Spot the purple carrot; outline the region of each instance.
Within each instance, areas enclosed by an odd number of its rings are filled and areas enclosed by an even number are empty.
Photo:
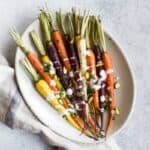
[[[69,78],[67,74],[64,74],[63,69],[63,67],[59,57],[56,49],[54,45],[52,44],[54,43],[49,42],[51,43],[47,43],[46,45],[47,53],[49,57],[53,63],[54,66],[56,70],[56,73],[60,79],[63,86],[65,90],[67,90],[69,86]]]
[[[69,24],[68,31],[66,29],[64,25],[65,20],[64,22],[63,17],[60,10],[59,12],[58,10],[58,12],[56,12],[56,14],[57,22],[62,31],[64,35],[64,41],[67,51],[67,53],[69,57],[70,65],[71,63],[72,72],[70,72],[70,75],[72,79],[73,77],[76,83],[75,87],[78,88],[82,88],[82,80],[80,78],[79,73],[79,69],[80,69],[78,57],[77,52],[77,50],[75,46],[76,46],[74,42],[74,36],[75,38],[73,25],[72,23],[71,14],[69,13],[67,14],[66,19],[67,23]]]
[[[45,13],[46,12],[41,12],[39,16],[40,26],[41,24],[41,29],[43,32],[42,31],[45,40],[47,53],[49,57],[53,63],[54,66],[56,70],[56,73],[60,79],[63,86],[65,90],[67,90],[69,86],[69,76],[68,78],[67,74],[65,74],[63,70],[63,66],[60,60],[59,56],[55,47],[53,43],[52,42],[50,32],[49,28],[50,29],[49,23],[47,19],[47,17]]]
[[[106,80],[104,76],[106,75],[104,69],[104,67],[102,59],[102,50],[101,45],[99,41],[99,35],[97,35],[98,33],[98,28],[96,18],[92,16],[93,23],[93,27],[92,27],[94,31],[92,31],[93,33],[92,37],[93,39],[93,49],[95,54],[97,66],[97,74],[99,78],[101,83],[100,82],[101,86],[101,89],[99,91],[99,97],[100,95],[99,100],[100,106],[99,110],[101,118],[101,136],[105,136],[104,127],[104,114],[105,104],[106,88]],[[96,31],[95,29],[96,27]]]

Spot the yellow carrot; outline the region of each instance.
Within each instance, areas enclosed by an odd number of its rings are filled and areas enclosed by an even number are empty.
[[[50,103],[53,107],[54,108],[59,112],[63,114],[70,124],[76,128],[76,129],[81,130],[79,126],[76,123],[71,116],[71,115],[70,111],[66,111],[68,110],[66,109],[60,104],[56,98],[55,94],[54,93],[49,87],[49,86],[45,80],[41,79],[39,79],[38,75],[31,64],[30,63],[28,59],[27,58],[24,60],[22,60],[22,63],[26,69],[32,76],[35,83],[35,87],[38,92]]]

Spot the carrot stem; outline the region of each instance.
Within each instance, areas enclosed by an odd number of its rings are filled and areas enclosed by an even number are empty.
[[[36,30],[32,30],[30,33],[30,36],[34,44],[34,47],[35,45],[37,49],[43,57],[43,55],[46,55],[46,53],[43,45],[41,41],[39,36],[38,35],[35,31]]]
[[[69,31],[70,39],[70,43],[74,43],[74,38],[75,36],[74,29],[72,21],[71,15],[72,14],[68,13],[67,16],[69,27]]]
[[[100,17],[96,18],[96,20],[98,28],[98,32],[100,41],[102,48],[103,51],[106,51],[106,44],[105,39],[104,32],[101,22],[100,18],[98,18]]]
[[[35,81],[33,82],[37,82],[39,79],[39,77],[35,70],[32,66],[27,57],[24,58],[26,59],[21,60],[21,63],[26,69],[30,74],[31,75],[33,80]]]
[[[48,22],[46,14],[42,11],[39,15],[39,19],[41,27],[42,32],[44,36],[45,41],[47,42],[51,41],[51,37],[49,31],[50,29],[49,22]]]
[[[20,33],[16,33],[18,32],[14,29],[11,29],[10,33],[13,38],[16,42],[18,46],[22,49],[23,52],[27,54],[29,51],[27,47],[25,46],[24,42],[19,34]]]
[[[80,35],[81,31],[81,18],[80,14],[77,14],[77,10],[74,6],[72,9],[72,16],[74,21],[73,25],[74,23],[74,30],[76,35]]]
[[[64,26],[64,21],[62,13],[61,14],[61,9],[58,10],[60,11],[56,11],[56,18],[58,25],[62,30],[65,35],[67,34],[66,30]]]
[[[84,38],[86,28],[88,24],[89,18],[89,10],[87,13],[85,10],[84,16],[82,21],[81,30],[81,38]]]

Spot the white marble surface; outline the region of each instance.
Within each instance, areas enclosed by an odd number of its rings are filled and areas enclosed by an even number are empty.
[[[104,24],[107,31],[111,33],[119,42],[124,52],[128,57],[134,73],[137,87],[137,97],[135,107],[133,114],[126,127],[115,137],[118,143],[123,150],[150,150],[150,133],[149,129],[150,123],[150,97],[149,93],[150,89],[150,83],[148,79],[150,74],[149,67],[150,69],[150,49],[149,51],[150,43],[150,4],[149,0],[85,0],[58,0],[57,1],[48,0],[48,4],[53,6],[53,8],[63,7],[67,8],[71,5],[83,6],[83,3],[85,8],[91,8],[91,10],[101,14],[103,18]],[[8,33],[10,27],[14,26],[21,32],[34,20],[37,14],[38,9],[36,8],[40,5],[43,4],[43,0],[33,0],[35,1],[28,0],[24,1],[16,0],[0,0],[0,52],[4,54],[8,59],[12,66],[13,65],[15,50],[15,45]],[[8,128],[4,125],[0,123],[0,150],[8,150],[12,149],[19,150],[19,149],[26,150],[44,150],[49,148],[40,138],[34,135],[17,130],[12,130]]]

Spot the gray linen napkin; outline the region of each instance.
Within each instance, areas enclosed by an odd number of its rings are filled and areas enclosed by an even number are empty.
[[[26,130],[26,131],[40,135],[49,145],[59,147],[60,149],[62,148],[70,150],[98,150],[98,149],[103,150],[120,150],[116,143],[113,139],[109,139],[105,142],[102,144],[83,144],[75,143],[64,138],[60,136],[55,133],[50,129],[44,125],[36,118],[32,112],[25,103],[20,94],[16,85],[15,77],[14,73],[14,69],[8,66],[8,64],[6,60],[3,56],[0,55],[0,121],[2,121],[8,125],[13,128],[18,128]]]

